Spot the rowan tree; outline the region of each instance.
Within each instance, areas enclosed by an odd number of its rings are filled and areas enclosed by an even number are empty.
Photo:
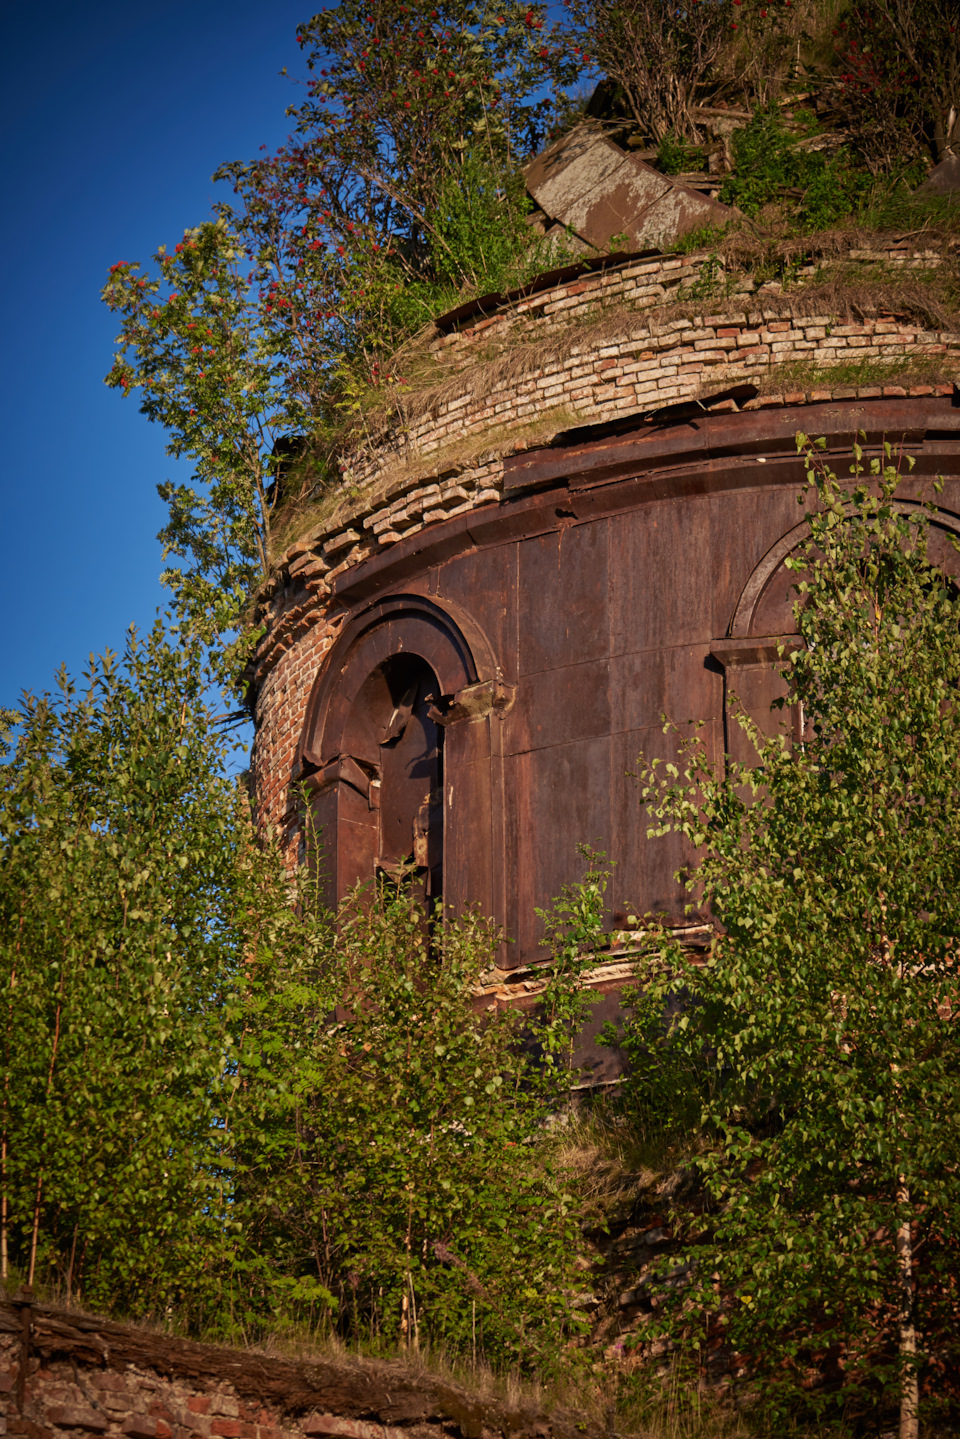
[[[118,353],[106,382],[126,395],[139,390],[142,411],[167,430],[169,452],[194,464],[193,482],[160,487],[170,515],[160,537],[171,564],[163,574],[180,614],[207,642],[228,637],[220,675],[234,677],[255,637],[240,619],[250,595],[269,570],[285,518],[326,482],[338,482],[337,447],[363,439],[362,413],[381,391],[402,385],[402,363],[392,358],[404,339],[463,295],[507,286],[539,266],[525,218],[528,205],[517,163],[541,144],[553,109],[543,85],[576,71],[545,27],[543,6],[458,0],[370,6],[359,0],[344,0],[297,31],[308,73],[306,98],[291,110],[294,134],[275,154],[223,166],[217,177],[233,185],[234,197],[171,249],[160,248],[150,271],[128,261],[112,266],[103,299],[122,319]]]
[[[960,17],[952,0],[853,0],[840,10],[833,33],[836,47],[834,94],[840,117],[850,126],[862,151],[888,167],[922,145],[936,164],[955,152],[960,138]]]

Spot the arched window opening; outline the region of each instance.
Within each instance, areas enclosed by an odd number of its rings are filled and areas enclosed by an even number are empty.
[[[502,919],[501,871],[495,863],[503,853],[503,807],[498,797],[502,780],[500,719],[512,703],[513,689],[502,683],[490,645],[472,618],[454,603],[414,594],[395,594],[363,608],[349,618],[325,659],[313,686],[291,781],[310,797],[305,857],[315,867],[322,897],[334,908],[355,886],[400,879],[416,886],[426,905],[458,914],[474,906]]]
[[[377,695],[361,692],[357,704],[370,705],[363,717],[364,728],[375,735],[379,759],[379,832],[376,870],[392,878],[411,870],[427,904],[433,904],[442,898],[443,811],[442,730],[430,715],[440,698],[436,678],[425,662],[415,656],[399,655],[391,657],[370,679]]]
[[[421,657],[410,654],[394,654],[375,667],[360,686],[346,716],[339,755],[312,778],[314,823],[321,836],[336,834],[340,895],[353,884],[370,882],[380,876],[413,884],[430,908],[442,900],[443,862],[443,731],[431,715],[440,697],[435,673]]]

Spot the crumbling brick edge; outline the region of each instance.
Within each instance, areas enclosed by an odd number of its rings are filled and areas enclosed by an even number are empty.
[[[599,1439],[601,1429],[583,1416],[480,1398],[462,1387],[395,1362],[364,1359],[289,1359],[255,1351],[193,1342],[131,1324],[123,1324],[39,1303],[28,1308],[29,1339],[22,1411],[19,1401],[24,1305],[0,1300],[0,1434],[23,1439],[76,1439],[80,1433],[114,1439],[307,1439],[327,1435],[356,1439],[528,1439]]]

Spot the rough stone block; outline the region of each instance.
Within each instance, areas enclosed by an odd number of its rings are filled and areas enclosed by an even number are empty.
[[[78,1429],[93,1433],[105,1433],[109,1425],[106,1417],[93,1409],[78,1405],[51,1406],[46,1416],[50,1422],[58,1428],[71,1429]]]
[[[344,1439],[398,1439],[403,1434],[401,1430],[359,1420],[352,1420],[330,1415],[312,1415],[301,1427],[302,1433],[310,1439],[314,1436],[329,1435],[344,1436]]]
[[[157,1439],[159,1425],[161,1421],[146,1415],[130,1415],[122,1425],[122,1432],[130,1436],[134,1439]]]

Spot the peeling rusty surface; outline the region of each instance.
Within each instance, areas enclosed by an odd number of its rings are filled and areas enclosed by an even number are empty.
[[[722,225],[733,217],[733,210],[662,174],[589,129],[580,127],[562,137],[526,167],[525,178],[530,195],[552,220],[573,230],[579,238],[598,249],[606,248],[614,237],[623,235],[638,249],[649,247],[663,249],[691,230],[708,225]]]
[[[796,453],[795,436],[802,418],[788,409],[760,410],[691,419],[674,427],[646,425],[644,412],[612,421],[610,426],[594,426],[587,442],[579,444],[556,443],[543,449],[508,456],[504,461],[505,493],[565,480],[576,486],[603,483],[693,460],[703,461],[721,457]],[[863,430],[872,444],[886,437],[907,444],[921,444],[929,428],[954,439],[960,435],[960,411],[949,399],[919,400],[878,399],[807,406],[802,413],[803,428],[813,435],[826,437],[829,446],[850,445],[857,430]],[[576,430],[557,440],[576,438]]]
[[[805,480],[796,431],[826,439],[826,458],[844,475],[857,432],[868,459],[889,439],[916,462],[900,486],[907,507],[933,495],[933,477],[944,476],[931,531],[930,558],[956,574],[960,564],[949,540],[960,531],[960,407],[946,395],[837,399],[791,407],[738,409],[747,391],[735,390],[568,431],[543,449],[518,453],[506,459],[503,498],[438,523],[336,577],[332,591],[349,616],[309,704],[300,751],[306,761],[339,762],[338,798],[315,816],[337,837],[339,873],[350,883],[369,873],[376,822],[344,757],[366,759],[361,737],[350,734],[354,700],[369,673],[399,649],[429,664],[439,687],[424,715],[441,732],[439,794],[398,786],[405,841],[412,822],[414,858],[423,869],[442,865],[444,902],[456,913],[476,904],[510,937],[498,960],[494,1002],[536,1004],[537,967],[545,957],[537,914],[580,872],[577,843],[594,843],[614,860],[608,926],[621,930],[624,915],[657,912],[675,924],[687,901],[674,876],[692,858],[680,836],[649,839],[635,780],[638,756],[669,761],[677,756],[677,735],[663,733],[664,713],[681,727],[698,720],[710,756],[752,762],[752,752],[734,716],[737,700],[764,733],[776,733],[784,717],[769,706],[784,690],[779,657],[799,645],[792,608],[794,574],[785,564],[806,532],[796,500]],[[619,1071],[616,1053],[597,1045],[596,1026],[583,1037],[584,1084],[609,1084]],[[613,965],[597,988],[604,995],[595,1019],[615,1018],[616,995],[630,976]]]

